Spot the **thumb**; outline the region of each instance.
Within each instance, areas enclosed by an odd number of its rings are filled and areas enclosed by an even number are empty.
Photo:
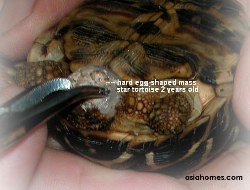
[[[250,37],[249,35],[242,49],[241,55],[240,58],[235,77],[234,89],[233,102],[234,109],[236,114],[244,126],[246,126],[249,130],[250,128],[250,115],[249,117],[250,109],[250,53],[249,55],[250,49]]]

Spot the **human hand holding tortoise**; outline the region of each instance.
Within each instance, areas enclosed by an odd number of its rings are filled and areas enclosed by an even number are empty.
[[[123,171],[115,171],[100,167],[78,157],[68,154],[45,148],[46,132],[45,128],[39,128],[17,145],[5,153],[2,157],[3,163],[1,167],[5,167],[0,171],[7,171],[2,174],[6,177],[1,177],[8,185],[8,180],[12,180],[15,175],[20,171],[22,178],[16,178],[21,180],[10,185],[17,185],[17,188],[26,188],[28,184],[34,187],[42,188],[47,186],[48,188],[55,189],[52,185],[56,185],[60,189],[61,182],[64,182],[67,178],[67,183],[63,184],[69,186],[73,189],[79,185],[83,188],[91,187],[96,188],[108,183],[107,188],[111,187],[115,188],[116,183],[120,188],[122,184],[130,184],[132,188],[141,188],[145,189],[145,181],[150,185],[146,185],[149,189],[156,188],[163,189],[167,186],[172,186],[177,189],[184,182],[178,183],[182,180],[178,180],[157,174],[151,174]],[[9,32],[2,35],[0,49],[3,57],[10,58],[23,58],[35,37],[40,33],[43,27],[47,28],[59,19],[61,15],[48,16],[55,14],[63,14],[68,11],[69,6],[59,2],[52,5],[48,2],[36,1],[36,5],[31,9],[35,12],[15,26],[10,26]],[[235,162],[235,156],[243,154],[248,154],[247,148],[244,144],[240,144],[239,147],[229,151],[214,161],[197,172],[205,175],[236,175],[236,167],[243,173],[239,164],[234,168],[229,168],[222,165],[227,165]],[[244,117],[244,105],[248,105],[236,102],[244,98],[237,98],[238,94],[242,97],[247,89],[244,82],[246,81],[244,73],[247,71],[247,64],[243,64],[249,59],[242,54],[241,61],[236,79],[235,102],[236,108],[242,120],[247,124],[247,117]],[[12,93],[13,95],[19,90],[13,85],[9,85],[6,81],[7,76],[4,73],[0,75],[3,79],[1,83],[4,89],[3,98],[3,103]],[[211,182],[198,182],[190,183],[186,181],[184,183],[193,187],[204,185]],[[247,156],[237,156],[242,159],[241,164],[245,165]],[[40,20],[44,13],[49,18]],[[29,33],[25,31],[30,28],[36,28]],[[102,174],[108,172],[110,174],[104,178]],[[248,46],[246,45],[242,52],[247,51]],[[7,41],[11,45],[6,46]],[[229,171],[225,171],[224,168],[228,168]],[[124,186],[125,190],[130,187]],[[235,153],[230,157],[232,151]],[[223,185],[223,183],[218,183],[218,185]],[[45,10],[43,6],[48,7]],[[14,31],[20,31],[18,34]],[[223,161],[229,159],[229,162]],[[226,173],[220,173],[221,170]],[[240,90],[241,93],[237,94]],[[241,65],[244,65],[243,69]],[[10,173],[14,171],[16,173]],[[47,184],[54,183],[51,185]]]

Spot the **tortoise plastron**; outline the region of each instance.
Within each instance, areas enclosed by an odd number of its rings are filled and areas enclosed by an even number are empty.
[[[123,1],[109,0],[87,1],[67,16],[57,25],[37,38],[28,56],[27,63],[16,66],[16,80],[18,85],[28,87],[44,82],[52,78],[67,77],[77,85],[92,85],[103,86],[111,89],[111,97],[83,103],[63,111],[48,122],[50,131],[66,148],[100,164],[115,168],[131,168],[139,170],[159,170],[167,173],[180,175],[202,165],[210,160],[236,140],[238,131],[231,106],[232,89],[235,69],[238,61],[241,47],[248,30],[243,9],[237,1],[231,0],[205,0],[201,1],[183,0],[155,0],[141,1],[131,0]],[[174,91],[134,92],[130,89],[141,86],[135,85],[135,81],[154,81],[176,80],[177,84],[163,86]],[[124,81],[131,81],[132,85],[118,85],[117,80]],[[118,87],[126,88],[127,92],[117,92]],[[188,91],[189,88],[199,89],[196,91]],[[161,84],[152,87],[161,89]],[[106,87],[107,82],[112,85]]]

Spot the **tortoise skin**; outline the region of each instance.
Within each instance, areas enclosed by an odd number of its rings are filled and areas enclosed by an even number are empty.
[[[176,81],[195,81],[200,92],[156,93],[134,92],[122,93],[119,103],[115,106],[115,115],[107,116],[95,107],[85,110],[79,105],[66,110],[49,121],[49,129],[68,149],[96,162],[114,168],[131,168],[139,170],[153,171],[157,170],[169,174],[180,174],[190,171],[203,165],[229,146],[237,138],[239,129],[236,125],[231,106],[232,89],[234,73],[239,57],[241,47],[248,30],[244,13],[240,4],[233,0],[147,0],[143,1],[129,0],[120,1],[112,0],[101,0],[97,1],[87,1],[62,20],[57,26],[42,34],[38,37],[31,50],[26,64],[16,66],[17,71],[16,80],[18,85],[28,87],[38,84],[55,77],[67,77],[79,69],[94,65],[100,68],[106,68],[116,74],[120,80],[141,80],[145,81],[178,79]]]

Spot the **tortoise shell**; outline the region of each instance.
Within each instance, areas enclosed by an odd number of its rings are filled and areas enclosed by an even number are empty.
[[[172,174],[180,174],[201,166],[229,146],[236,138],[239,130],[235,123],[231,106],[234,73],[242,44],[247,32],[245,17],[241,5],[233,0],[201,0],[197,1],[189,0],[149,0],[145,1],[127,0],[120,1],[112,0],[87,1],[66,17],[56,26],[38,37],[29,53],[27,63],[16,66],[16,80],[18,85],[26,87],[34,86],[52,78],[61,77],[68,77],[77,85],[91,84],[104,86],[108,83],[115,83],[115,88],[108,86],[113,90],[108,100],[95,100],[68,108],[48,122],[51,132],[56,135],[60,142],[70,150],[96,162],[114,168],[132,168],[138,170],[152,171],[157,170]],[[106,106],[100,106],[103,101]]]

